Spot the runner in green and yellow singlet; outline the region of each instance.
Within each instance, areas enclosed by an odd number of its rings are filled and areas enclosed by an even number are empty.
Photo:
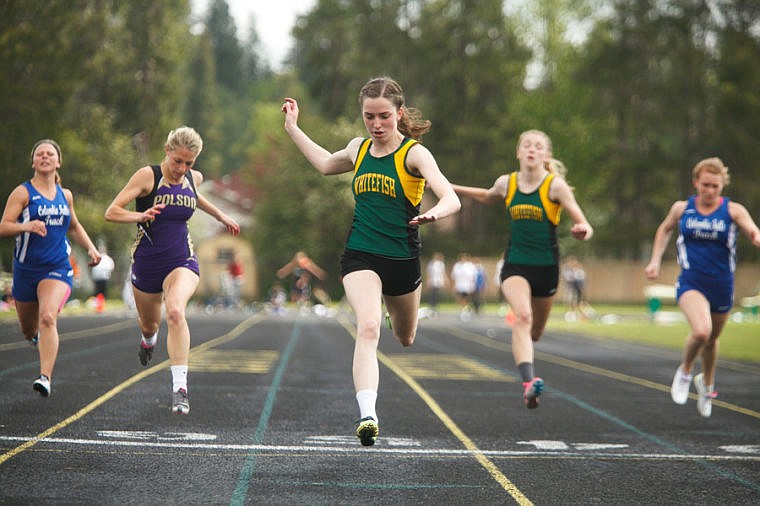
[[[460,202],[449,182],[441,172],[432,154],[417,141],[430,129],[430,122],[421,118],[418,110],[406,107],[402,89],[393,79],[383,77],[369,80],[358,94],[363,118],[369,138],[353,138],[344,149],[332,153],[316,143],[298,127],[298,104],[293,98],[286,98],[281,110],[285,113],[285,130],[310,163],[323,175],[354,173],[352,188],[355,200],[354,218],[341,261],[341,276],[347,299],[356,317],[357,329],[353,361],[353,377],[360,414],[355,434],[365,446],[373,445],[379,432],[375,407],[379,380],[377,353],[382,317],[382,303],[386,306],[395,337],[404,346],[410,346],[415,338],[421,294],[421,282],[419,225],[436,221],[459,211]],[[419,210],[426,183],[439,200],[433,207],[423,213]]]
[[[528,408],[537,408],[544,385],[543,380],[535,375],[533,342],[540,339],[548,319],[559,278],[559,256],[556,233],[562,207],[574,222],[570,233],[577,239],[589,240],[594,232],[576,201],[572,190],[557,169],[562,163],[552,159],[551,141],[544,132],[529,129],[520,136],[517,146],[518,172],[500,176],[490,189],[453,185],[457,194],[472,198],[484,204],[501,203],[505,205],[511,222],[511,236],[500,275],[502,292],[514,315],[512,330],[512,349],[514,359],[522,379],[524,402]]]

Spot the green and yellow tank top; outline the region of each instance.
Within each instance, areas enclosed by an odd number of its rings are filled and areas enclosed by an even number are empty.
[[[408,172],[406,164],[407,152],[417,141],[406,137],[396,151],[380,158],[370,155],[371,138],[362,142],[355,162],[352,186],[355,202],[353,221],[346,243],[346,248],[392,258],[414,258],[419,256],[421,245],[418,226],[408,225],[408,221],[419,214],[420,204],[425,186],[425,179]]]
[[[549,189],[555,175],[548,174],[536,190],[528,194],[519,191],[517,183],[517,172],[513,172],[509,177],[507,195],[505,201],[508,214],[511,220],[511,234],[505,257],[507,262],[515,264],[530,265],[557,265],[559,260],[559,252],[556,234],[556,229],[560,219],[561,206],[549,198]]]

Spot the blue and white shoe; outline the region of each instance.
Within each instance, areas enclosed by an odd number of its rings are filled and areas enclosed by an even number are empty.
[[[538,405],[540,396],[544,388],[544,383],[542,379],[536,376],[532,381],[522,383],[524,390],[523,395],[526,407],[529,409],[535,409]]]

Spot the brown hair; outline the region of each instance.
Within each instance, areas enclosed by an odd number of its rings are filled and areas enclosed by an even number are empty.
[[[58,156],[59,160],[59,165],[63,166],[62,165],[62,152],[59,144],[55,141],[51,139],[41,139],[36,142],[33,147],[31,151],[31,158],[33,162],[35,153],[38,147],[43,144],[49,144],[54,147]],[[60,185],[61,183],[61,178],[59,174],[58,170],[56,170],[55,177],[55,182]]]
[[[403,90],[399,84],[393,79],[389,77],[377,77],[369,80],[361,89],[359,95],[359,102],[361,106],[366,98],[384,98],[388,100],[399,110],[404,110],[398,123],[398,130],[406,136],[417,140],[421,139],[423,135],[429,131],[431,127],[431,121],[422,118],[422,114],[418,109],[406,107]]]

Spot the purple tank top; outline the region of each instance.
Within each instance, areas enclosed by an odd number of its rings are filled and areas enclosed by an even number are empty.
[[[160,170],[160,166],[153,166],[155,178],[154,191],[148,196],[137,202],[137,209],[142,210],[157,204],[165,204],[164,210],[151,222],[138,224],[138,231],[132,250],[132,259],[158,260],[162,263],[186,259],[194,256],[193,244],[188,231],[188,220],[192,217],[197,205],[197,198],[190,170],[181,184],[170,184],[163,179]]]

